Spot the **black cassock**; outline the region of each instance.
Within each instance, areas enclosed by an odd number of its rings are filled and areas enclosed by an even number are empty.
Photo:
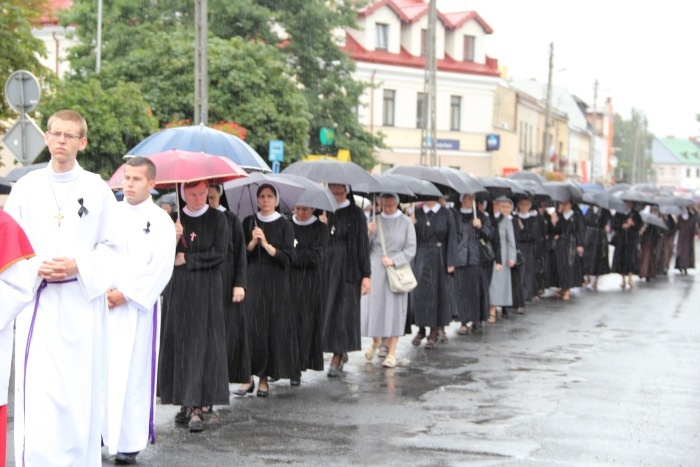
[[[290,271],[290,282],[291,304],[297,325],[297,332],[300,366],[300,370],[323,370],[324,366],[321,338],[321,330],[326,294],[324,261],[328,242],[329,232],[327,225],[317,220],[309,225],[303,225],[293,224],[295,241],[294,254]]]
[[[452,301],[450,296],[452,292],[449,286],[450,276],[447,272],[447,266],[454,266],[456,259],[456,233],[454,216],[448,208],[441,207],[437,212],[430,211],[426,214],[422,208],[417,210],[415,214],[416,221],[415,225],[417,245],[416,254],[413,260],[412,268],[419,285],[410,293],[409,308],[409,313],[413,318],[413,324],[422,327],[436,328],[449,325],[453,314]]]
[[[645,278],[647,281],[653,279],[657,274],[657,268],[658,262],[657,251],[662,248],[661,239],[661,229],[655,225],[647,224],[640,236],[639,263],[639,269],[638,274],[640,278]]]
[[[250,349],[247,334],[246,317],[244,308],[246,301],[233,304],[233,287],[239,287],[246,288],[247,265],[246,246],[241,221],[232,211],[225,211],[229,224],[231,239],[227,253],[223,279],[224,287],[224,315],[227,345],[228,376],[231,383],[249,383],[251,374],[250,369]]]
[[[478,323],[486,319],[490,303],[488,283],[483,274],[482,270],[479,240],[489,241],[492,239],[493,229],[487,216],[480,212],[476,213],[482,224],[481,230],[473,227],[473,213],[464,213],[456,210],[457,238],[457,248],[454,278],[454,290],[457,306],[457,312],[460,322],[465,323],[471,322]]]
[[[698,214],[689,214],[687,219],[684,219],[682,215],[677,216],[677,227],[678,235],[677,239],[675,268],[679,270],[695,268],[694,236],[698,225]]]
[[[611,218],[611,214],[607,209],[599,208],[597,210],[591,205],[584,216],[585,233],[584,256],[584,275],[600,276],[610,273],[610,268],[608,250],[608,243],[606,227]]]
[[[253,229],[257,226],[263,230],[267,242],[276,249],[275,256],[271,256],[258,243],[253,250],[248,252],[248,260],[246,304],[245,310],[250,342],[251,373],[261,377],[271,377],[277,379],[287,379],[299,376],[299,362],[295,320],[291,302],[289,283],[289,270],[293,254],[294,234],[291,222],[284,217],[268,222],[263,221],[255,215],[244,218],[243,225],[246,246],[251,240]]]
[[[611,226],[614,231],[613,239],[613,243],[615,247],[612,264],[612,273],[624,274],[638,274],[638,258],[639,234],[643,221],[638,211],[632,209],[628,214],[616,213],[611,220]],[[623,223],[630,217],[634,223],[632,227],[625,229],[622,228]]]
[[[556,286],[565,290],[575,287],[581,287],[583,280],[582,259],[577,252],[577,247],[583,247],[584,243],[584,232],[585,228],[580,212],[574,210],[568,220],[563,214],[559,214],[558,223],[554,225],[552,230],[554,235],[557,236],[554,252],[556,265]]]
[[[536,268],[536,287],[538,292],[554,286],[553,269],[553,242],[551,236],[552,225],[550,214],[545,210],[538,210],[539,215],[536,218],[538,222],[537,237],[535,244],[537,265]]]
[[[223,268],[229,241],[229,228],[226,216],[215,209],[209,208],[200,217],[192,217],[182,211],[180,218],[183,228],[183,235],[177,243],[177,252],[184,252],[186,264],[174,268],[173,276],[164,293],[162,331],[158,373],[158,393],[162,403],[196,407],[229,403],[223,297]]]
[[[369,253],[369,241],[366,218],[361,208],[352,204],[328,214],[329,239],[326,264],[327,292],[324,314],[322,337],[324,352],[340,354],[361,349],[360,310],[361,282],[363,277],[371,277]]]
[[[518,267],[520,287],[522,292],[522,300],[525,302],[531,301],[537,291],[537,242],[539,230],[539,224],[538,214],[528,213],[517,213],[513,218],[516,245],[522,256],[523,264]]]

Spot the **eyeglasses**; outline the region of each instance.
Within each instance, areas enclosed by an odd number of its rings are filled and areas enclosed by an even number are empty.
[[[81,136],[75,135],[69,133],[56,131],[47,131],[48,134],[52,137],[59,139],[63,136],[67,140],[78,140],[82,138]]]

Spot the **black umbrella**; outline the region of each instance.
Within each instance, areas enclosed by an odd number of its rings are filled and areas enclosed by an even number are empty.
[[[11,182],[16,182],[23,176],[32,171],[46,167],[48,165],[48,161],[43,163],[32,164],[27,166],[19,167],[12,169],[6,176],[6,181]]]
[[[625,214],[627,214],[629,211],[624,201],[607,192],[595,191],[583,193],[583,203],[600,207],[605,209],[612,210]]]
[[[3,177],[0,177],[0,195],[8,194],[11,192],[12,186],[8,180]]]
[[[282,171],[282,173],[288,173],[302,176],[314,181],[329,184],[353,185],[357,183],[365,183],[372,184],[374,180],[367,171],[357,164],[352,162],[347,162],[325,159],[327,160],[301,161],[295,162]]]
[[[383,174],[381,175],[372,175],[373,183],[360,183],[352,184],[352,189],[353,193],[368,198],[378,195],[385,192],[394,193],[398,195],[401,203],[408,203],[416,201],[416,196],[406,183],[396,178],[390,174]]]
[[[659,212],[664,215],[681,215],[683,211],[682,211],[681,207],[678,206],[674,204],[660,204],[659,207]]]
[[[523,180],[532,181],[537,183],[541,185],[547,180],[540,175],[536,173],[529,171],[519,171],[508,175],[507,179],[518,180]]]
[[[632,185],[625,183],[621,183],[613,185],[607,190],[611,193],[626,191],[630,189]]]
[[[665,222],[655,214],[647,212],[641,211],[640,215],[642,219],[645,223],[659,227],[665,230],[669,230]]]
[[[486,188],[481,185],[477,179],[462,171],[449,167],[439,167],[438,170],[445,174],[450,182],[459,194],[468,194],[487,193]]]
[[[477,179],[482,186],[487,190],[490,195],[492,199],[502,196],[506,196],[511,197],[513,194],[512,189],[512,185],[505,180],[506,179],[496,177],[484,176]]]
[[[304,187],[305,190],[296,201],[296,205],[308,207],[325,211],[335,212],[337,208],[337,204],[333,195],[328,188],[299,175],[285,173],[281,174],[268,175],[272,178],[282,178],[290,180]]]
[[[534,206],[539,206],[541,202],[551,199],[549,192],[545,189],[543,185],[534,181],[526,179],[509,179],[523,189],[526,193],[525,195],[514,193],[514,198],[518,200],[526,197],[531,199]]]
[[[447,195],[457,191],[445,174],[441,172],[438,168],[418,165],[413,165],[409,166],[396,166],[384,172],[386,174],[399,174],[406,175],[433,183],[443,194]]]
[[[280,212],[287,213],[292,211],[297,201],[306,188],[292,180],[277,176],[266,175],[260,172],[252,172],[249,177],[244,177],[228,182],[223,185],[227,201],[231,210],[241,219],[258,212],[257,198],[256,194],[258,187],[264,184],[271,184],[276,188],[279,195],[279,208]]]
[[[646,205],[656,204],[654,198],[644,193],[632,190],[628,190],[622,192],[617,195],[621,199],[625,201],[629,201]]]
[[[399,174],[389,174],[385,173],[374,177],[377,179],[381,179],[390,177],[405,184],[414,194],[416,198],[416,201],[436,200],[443,196],[439,189],[432,183],[428,181],[419,179],[411,176]]]
[[[573,183],[569,182],[545,182],[544,185],[545,189],[549,192],[552,199],[560,202],[569,200],[575,203],[580,203],[583,199],[583,191]]]

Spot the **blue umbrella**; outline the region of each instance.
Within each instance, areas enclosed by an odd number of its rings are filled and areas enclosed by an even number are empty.
[[[252,147],[236,136],[200,124],[192,126],[170,128],[158,131],[145,139],[129,151],[127,155],[146,156],[174,149],[196,152],[203,152],[207,154],[222,156],[232,160],[246,171],[258,171],[271,172],[270,168],[264,160]]]

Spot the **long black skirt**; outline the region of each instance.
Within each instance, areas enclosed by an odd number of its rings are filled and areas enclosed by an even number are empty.
[[[488,313],[488,285],[482,278],[481,266],[476,265],[456,268],[454,274],[454,281],[455,296],[457,307],[457,314],[460,322],[465,323],[472,322],[477,323],[483,320]]]

